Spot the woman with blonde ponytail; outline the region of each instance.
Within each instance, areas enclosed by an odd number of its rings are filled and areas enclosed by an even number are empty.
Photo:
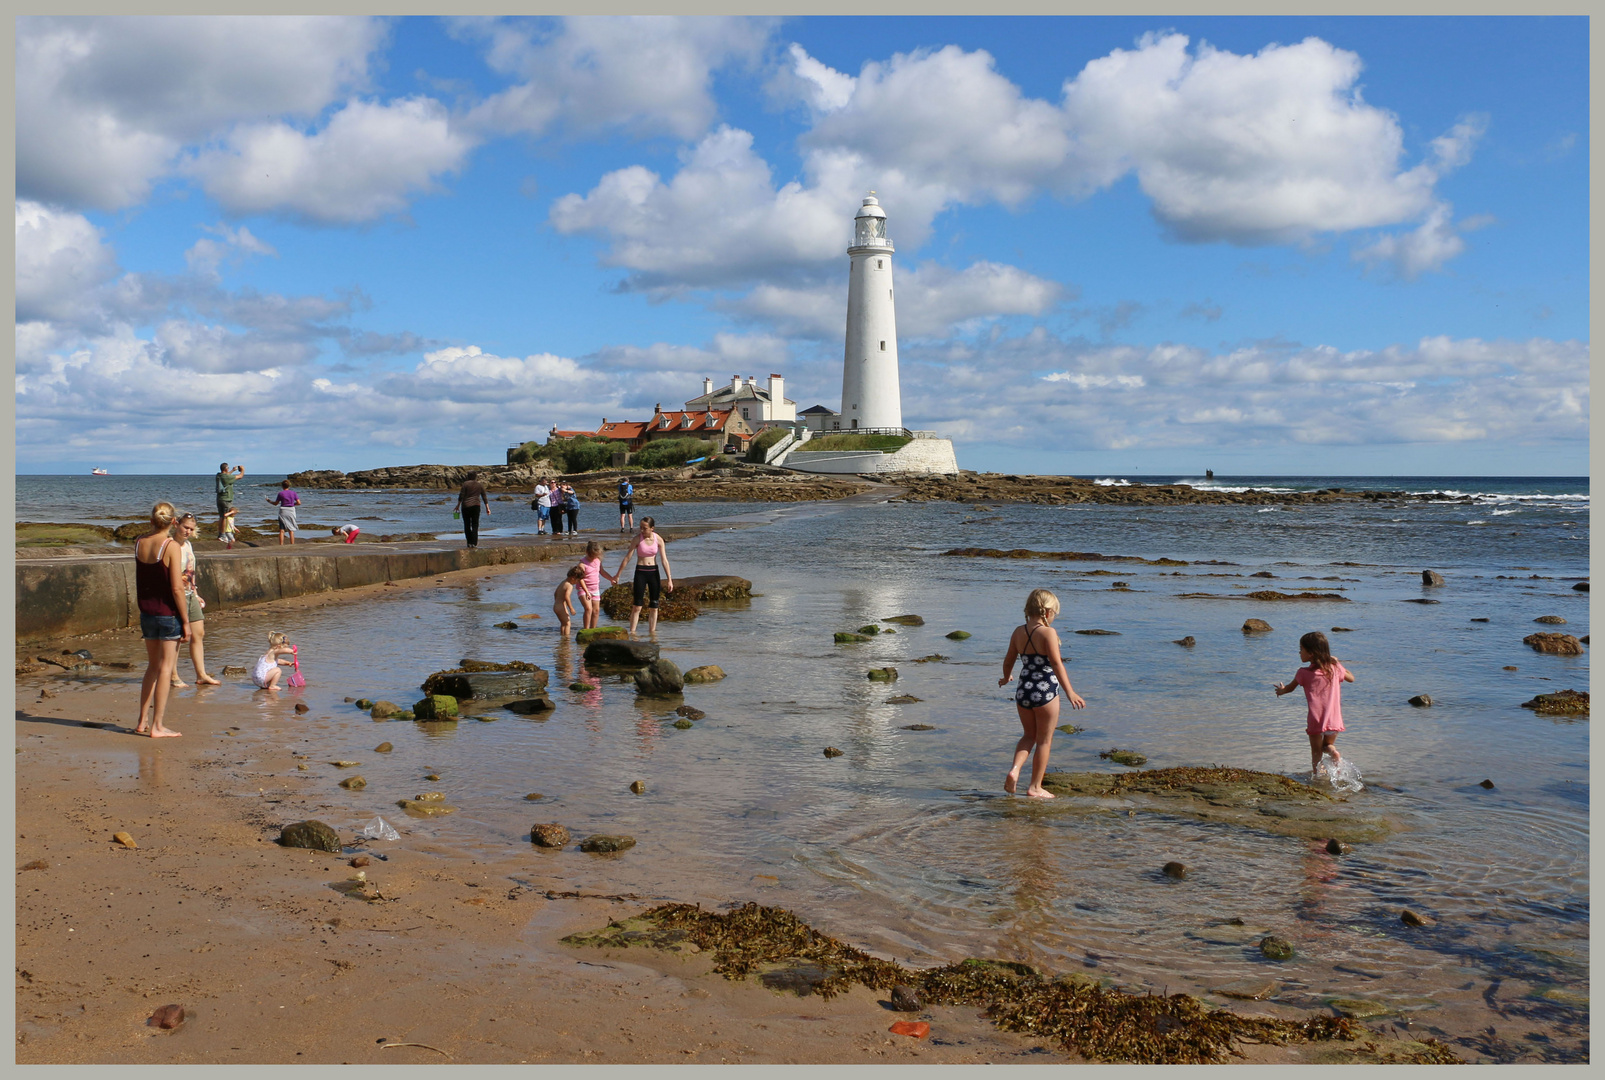
[[[178,644],[191,638],[181,550],[171,535],[176,511],[170,503],[160,502],[153,507],[150,519],[151,531],[136,542],[136,590],[142,634],[147,649],[148,665],[142,683],[139,718],[134,733],[160,737],[176,737],[182,734],[164,726],[165,709],[176,664]],[[151,715],[147,725],[147,710]]]

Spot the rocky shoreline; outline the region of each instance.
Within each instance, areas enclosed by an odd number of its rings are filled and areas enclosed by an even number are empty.
[[[423,465],[392,467],[346,473],[330,470],[312,470],[290,474],[291,485],[303,488],[399,488],[452,491],[473,471],[492,493],[529,492],[538,479],[562,479],[574,485],[584,501],[612,499],[618,477],[628,474],[636,486],[638,505],[685,501],[810,501],[842,498],[884,484],[903,489],[892,501],[919,502],[1140,505],[1320,505],[1357,503],[1470,502],[1468,497],[1389,490],[1352,491],[1337,487],[1305,492],[1229,491],[1178,484],[1107,484],[1080,477],[964,472],[949,476],[918,474],[880,474],[875,477],[808,474],[750,463],[647,471],[608,470],[559,476],[547,461],[530,464],[469,466]]]

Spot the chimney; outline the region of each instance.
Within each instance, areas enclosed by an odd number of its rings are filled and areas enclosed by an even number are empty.
[[[732,391],[739,391],[741,384],[741,376],[738,374],[732,376],[731,387]]]
[[[713,388],[713,383],[710,377],[704,377],[703,382],[704,386],[703,393],[704,396],[712,394]]]
[[[768,390],[772,403],[776,406],[782,405],[784,398],[784,378],[781,374],[771,373],[768,377]]]
[[[654,405],[654,411],[655,415],[662,412],[661,403],[659,403]]]

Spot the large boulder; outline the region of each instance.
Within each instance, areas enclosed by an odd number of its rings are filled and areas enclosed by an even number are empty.
[[[598,640],[586,645],[583,655],[585,665],[594,668],[638,668],[656,661],[660,655],[660,648],[657,643],[646,641],[614,640]]]
[[[1441,586],[1445,584],[1445,578],[1440,574],[1431,570],[1424,570],[1422,573],[1422,582],[1424,586]]]
[[[1584,651],[1583,644],[1574,636],[1556,632],[1540,632],[1525,636],[1522,642],[1538,652],[1559,655],[1581,655]]]
[[[337,854],[341,853],[342,846],[338,833],[330,826],[318,820],[307,820],[287,825],[282,828],[279,842],[281,846],[319,850]]]
[[[582,646],[596,640],[623,640],[628,638],[627,630],[623,627],[610,626],[604,627],[581,628],[576,634],[576,642]]]
[[[398,717],[403,710],[397,704],[387,701],[378,701],[373,704],[370,710],[370,716],[375,720],[388,719]]]
[[[549,679],[549,672],[531,664],[516,661],[517,665],[499,665],[502,670],[468,670],[464,669],[436,672],[427,678],[422,688],[427,695],[448,695],[458,700],[524,698],[543,694]]]
[[[1552,693],[1540,694],[1529,701],[1522,703],[1522,707],[1532,709],[1541,715],[1578,715],[1585,716],[1589,714],[1589,693],[1568,689]]]
[[[650,696],[670,696],[682,693],[685,684],[682,674],[673,662],[661,658],[653,661],[634,675],[638,693]]]
[[[1271,632],[1273,629],[1269,624],[1262,620],[1255,618],[1246,619],[1241,630],[1245,634],[1264,633]]]
[[[727,677],[722,668],[717,665],[703,665],[686,670],[683,676],[685,683],[705,683],[718,681]]]
[[[533,824],[531,832],[531,841],[538,846],[552,848],[561,848],[569,842],[570,835],[567,829],[560,824],[554,823]]]

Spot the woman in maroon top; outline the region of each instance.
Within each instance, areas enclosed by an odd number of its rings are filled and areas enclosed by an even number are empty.
[[[150,517],[152,531],[136,541],[136,591],[141,627],[149,662],[142,682],[139,719],[134,733],[160,737],[176,737],[181,734],[164,726],[163,720],[171,682],[176,666],[178,644],[191,638],[184,584],[181,546],[170,535],[175,513],[173,505],[163,501],[154,506]],[[147,727],[146,714],[149,709],[152,719]]]

